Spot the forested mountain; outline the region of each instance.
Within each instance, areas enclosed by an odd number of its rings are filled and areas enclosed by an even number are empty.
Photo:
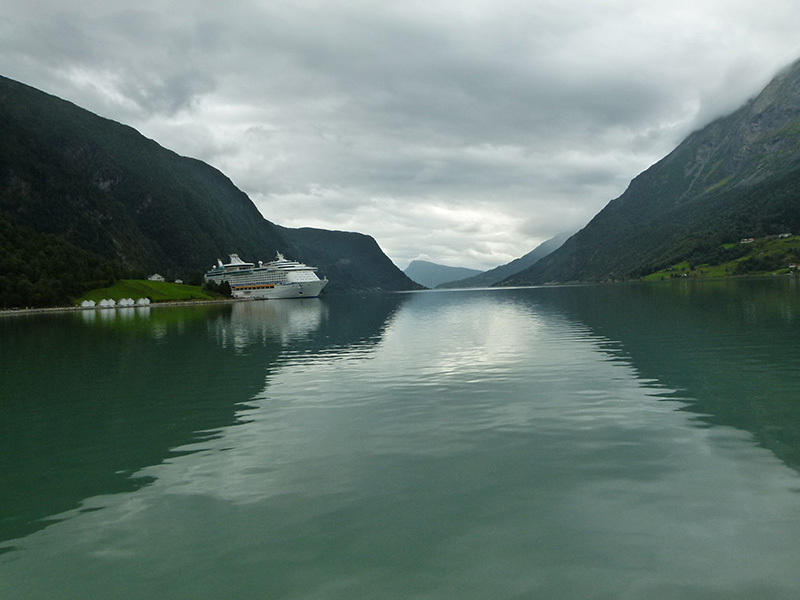
[[[595,281],[634,278],[684,260],[699,262],[727,260],[722,244],[779,233],[800,233],[800,64],[800,60],[784,70],[755,98],[731,115],[721,118],[689,136],[674,151],[634,179],[620,197],[612,201],[582,230],[569,239],[561,248],[531,267],[505,280],[502,285],[520,285],[562,281]]]
[[[318,267],[331,281],[328,289],[412,289],[416,287],[383,253],[373,239],[362,234],[278,227],[264,218],[249,198],[219,171],[200,161],[180,156],[122,124],[107,120],[65,101],[0,76],[0,307],[62,303],[94,284],[124,275],[141,275],[158,272],[168,277],[187,277],[207,269],[216,259],[234,251],[248,260],[271,260],[276,251]]]
[[[539,245],[530,252],[508,263],[467,278],[441,284],[437,287],[446,288],[463,288],[486,287],[492,286],[515,274],[528,268],[559,248],[573,233],[565,232],[557,235]]]
[[[465,278],[481,273],[479,270],[460,267],[454,267],[442,265],[423,260],[413,260],[404,271],[407,276],[414,281],[429,288],[434,288],[447,282]]]
[[[320,267],[320,274],[327,276],[330,281],[325,292],[353,290],[405,290],[420,289],[420,286],[407,277],[381,250],[376,241],[370,236],[358,233],[307,228],[291,229],[278,226],[277,231],[289,242],[293,255],[300,256],[309,264]]]

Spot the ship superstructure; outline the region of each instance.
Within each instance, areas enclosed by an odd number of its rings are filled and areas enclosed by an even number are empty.
[[[230,254],[230,262],[224,264],[218,259],[217,264],[205,274],[205,280],[221,284],[224,280],[229,283],[234,298],[316,298],[328,282],[327,278],[320,279],[316,274],[316,267],[312,267],[299,262],[288,260],[278,252],[275,260],[267,263],[252,263],[241,260],[237,254]]]

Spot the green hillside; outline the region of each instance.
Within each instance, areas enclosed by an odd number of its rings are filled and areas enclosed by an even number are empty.
[[[559,281],[590,281],[621,280],[642,277],[743,238],[758,238],[785,232],[800,233],[800,60],[778,75],[759,95],[733,114],[717,120],[691,135],[666,157],[635,178],[620,197],[610,202],[586,227],[571,238],[560,248],[530,268],[504,281],[504,285],[538,284]]]
[[[18,223],[41,233],[52,235],[107,260],[117,261],[129,271],[161,272],[170,277],[182,275],[232,250],[245,254],[266,254],[286,245],[245,194],[236,188],[222,173],[199,161],[179,156],[127,126],[99,117],[74,105],[5,78],[0,78],[0,209]],[[200,256],[209,256],[199,265]]]
[[[98,281],[123,277],[140,278],[157,271],[169,278],[196,279],[209,265],[233,252],[251,261],[270,260],[279,251],[293,259],[312,264],[331,279],[330,289],[413,289],[415,285],[384,255],[372,237],[354,233],[280,228],[264,218],[250,199],[221,172],[198,160],[177,155],[125,125],[105,119],[65,101],[0,76],[0,257],[5,261],[0,276],[0,308],[62,304],[97,286]],[[36,256],[36,267],[28,264],[30,256]]]
[[[0,213],[0,309],[15,307],[38,307],[70,304],[70,300],[90,289],[107,285],[122,275],[124,270],[118,262],[106,259],[83,249],[57,235],[40,233],[16,222],[7,215]]]
[[[422,287],[410,279],[396,267],[389,257],[385,255],[372,237],[357,233],[306,228],[292,229],[278,227],[277,231],[290,240],[295,255],[303,257],[305,263],[319,267],[319,275],[328,277],[329,281],[325,289],[326,294],[349,290],[364,290],[383,291],[420,289]]]
[[[680,277],[719,278],[735,276],[750,276],[795,273],[800,262],[800,236],[777,237],[772,236],[744,242],[723,244],[703,252],[695,253],[688,259],[644,276],[644,280],[659,280]]]

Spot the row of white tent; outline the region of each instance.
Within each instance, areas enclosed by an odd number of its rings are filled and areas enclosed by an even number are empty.
[[[131,298],[124,298],[117,301],[110,299],[104,299],[97,302],[90,300],[83,301],[80,306],[83,308],[104,308],[121,307],[146,306],[150,304],[151,302],[149,298],[140,298],[135,301]]]

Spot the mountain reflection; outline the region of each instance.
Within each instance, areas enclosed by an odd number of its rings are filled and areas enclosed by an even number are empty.
[[[356,319],[347,314],[347,298],[254,302],[207,306],[112,309],[63,314],[48,314],[0,319],[0,360],[4,366],[1,378],[0,469],[0,541],[23,537],[44,527],[88,497],[134,491],[151,481],[135,474],[176,454],[173,450],[216,435],[220,429],[238,424],[238,408],[262,390],[271,370],[279,368],[281,355],[298,351],[324,352],[326,348],[376,344],[387,321],[404,299],[399,294],[376,297]]]
[[[800,405],[796,401],[800,383],[800,348],[797,343],[800,332],[800,289],[796,278],[774,278],[757,280],[710,281],[552,288],[539,289],[535,295],[537,305],[550,306],[590,327],[594,333],[610,341],[606,351],[613,355],[621,355],[637,369],[641,378],[650,379],[677,391],[675,397],[686,403],[686,410],[697,413],[699,421],[711,425],[726,425],[750,432],[758,443],[796,470],[800,470]]]
[[[328,401],[352,407],[354,419],[361,403],[375,407],[375,394],[391,388],[394,395],[382,405],[377,421],[396,434],[401,428],[395,412],[402,407],[430,416],[430,428],[423,428],[416,445],[446,443],[453,432],[474,426],[475,412],[465,409],[485,406],[481,424],[513,431],[544,412],[563,408],[541,387],[557,381],[563,393],[564,378],[588,366],[581,361],[597,349],[633,368],[639,382],[654,382],[655,397],[680,399],[680,407],[697,415],[691,422],[705,426],[725,425],[745,431],[795,470],[800,470],[800,374],[796,368],[800,361],[800,296],[795,278],[754,281],[694,282],[412,294],[338,295],[314,300],[253,302],[206,306],[115,310],[0,318],[0,487],[0,542],[23,537],[73,513],[88,498],[134,491],[150,483],[158,471],[145,469],[183,453],[197,452],[208,442],[253,417],[245,407],[255,398],[286,407],[311,398],[304,370],[312,370],[321,390],[342,375],[334,358],[365,358],[383,366],[385,379],[363,387],[359,396],[342,384]],[[540,379],[521,398],[513,385],[526,371],[510,371],[535,356]],[[297,367],[297,386],[275,384],[275,375]],[[558,344],[572,347],[574,364],[563,364]],[[340,441],[347,448],[353,432],[339,422]],[[559,334],[550,338],[537,337],[538,328]],[[438,389],[437,403],[423,400]],[[455,397],[442,399],[440,390],[451,390]]]

